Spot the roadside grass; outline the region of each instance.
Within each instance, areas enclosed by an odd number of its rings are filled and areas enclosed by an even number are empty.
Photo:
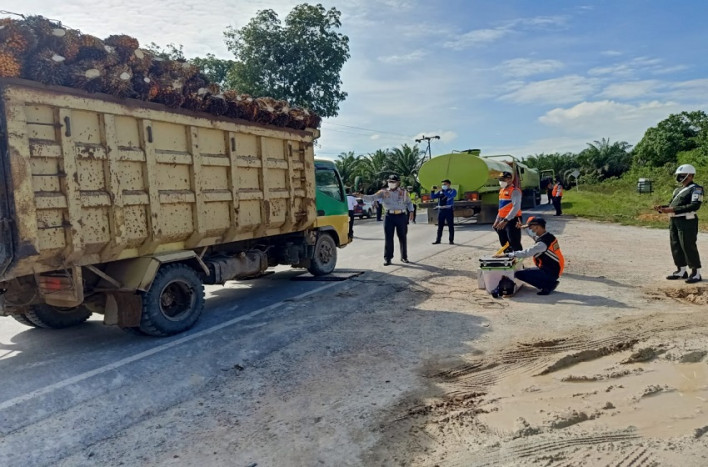
[[[637,193],[637,178],[635,174],[597,184],[581,184],[579,190],[575,187],[565,192],[563,198],[563,213],[600,221],[612,222],[627,225],[636,225],[657,228],[668,228],[668,215],[660,214],[652,210],[653,205],[668,204],[671,198],[673,189],[677,186],[669,173],[656,171],[652,178],[654,191],[650,193]],[[708,210],[704,207],[698,211],[699,219],[699,231],[708,232]]]

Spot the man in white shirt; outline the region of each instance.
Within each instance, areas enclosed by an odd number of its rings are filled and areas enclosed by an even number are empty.
[[[349,232],[348,234],[350,242],[353,238],[354,213],[355,208],[358,203],[356,199],[352,193],[350,189],[347,189],[347,197],[349,220]]]

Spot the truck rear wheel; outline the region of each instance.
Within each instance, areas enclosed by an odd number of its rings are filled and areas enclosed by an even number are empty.
[[[197,273],[189,266],[182,264],[170,264],[160,268],[150,289],[143,293],[143,305],[140,329],[144,334],[161,337],[180,333],[192,327],[200,316],[204,306],[204,286]]]
[[[83,306],[72,308],[56,307],[45,304],[31,305],[24,318],[36,327],[50,329],[61,329],[77,325],[83,323],[91,316],[92,312]],[[28,324],[16,317],[15,319],[24,324]]]
[[[314,276],[319,276],[329,274],[335,269],[337,258],[337,248],[334,240],[329,234],[321,234],[316,241],[314,255],[307,270]]]
[[[12,317],[13,318],[18,322],[24,325],[31,327],[37,327],[37,325],[32,322],[25,314],[13,314]]]

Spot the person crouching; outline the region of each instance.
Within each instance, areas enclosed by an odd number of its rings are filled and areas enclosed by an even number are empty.
[[[536,243],[528,249],[506,253],[505,256],[519,258],[532,257],[536,267],[515,271],[515,278],[527,283],[539,289],[538,295],[548,295],[559,285],[559,277],[563,274],[565,260],[555,236],[546,230],[546,220],[539,216],[529,218],[526,225],[517,222],[517,228],[527,228]]]

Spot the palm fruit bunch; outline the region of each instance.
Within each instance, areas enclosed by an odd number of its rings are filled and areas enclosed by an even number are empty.
[[[21,21],[9,18],[0,19],[0,47],[4,52],[13,54],[16,57],[29,53],[38,45],[38,39],[34,32],[31,28]]]
[[[169,60],[141,48],[137,39],[123,34],[111,35],[104,39],[64,27],[58,22],[39,16],[29,16],[22,19],[0,18],[0,77],[21,77],[52,85],[64,85],[92,92],[102,92],[123,98],[133,98],[160,103],[172,108],[183,107],[194,111],[210,113],[214,115],[297,129],[320,126],[321,120],[319,116],[302,108],[289,106],[287,102],[270,98],[255,98],[232,90],[222,91],[195,65],[183,60]]]
[[[113,48],[122,62],[128,62],[133,55],[139,48],[139,43],[137,39],[127,35],[111,35],[105,39],[104,43],[108,46]]]
[[[61,56],[50,49],[44,49],[30,56],[23,67],[23,77],[46,84],[53,85],[61,85],[65,83],[68,75],[68,69],[65,57]]]
[[[108,68],[104,80],[104,91],[107,93],[121,98],[132,97],[134,93],[132,82],[133,78],[133,71],[127,64],[120,64],[115,66]]]
[[[147,101],[155,99],[159,91],[159,86],[157,81],[145,72],[135,72],[132,79],[132,85],[135,98]]]
[[[93,93],[103,91],[106,72],[104,66],[98,61],[86,60],[70,65],[68,71],[65,84],[85,90]]]

